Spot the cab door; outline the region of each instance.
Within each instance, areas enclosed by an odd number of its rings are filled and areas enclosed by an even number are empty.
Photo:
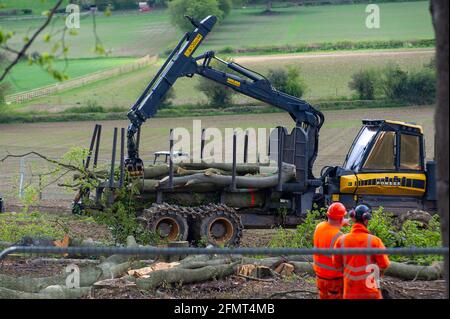
[[[357,170],[351,175],[341,176],[340,181],[340,189],[341,193],[351,193],[357,195],[407,196],[420,197],[425,194],[426,186],[426,178],[423,157],[423,135],[410,132],[404,132],[395,129],[385,128],[379,130],[372,140],[362,156],[362,159]]]

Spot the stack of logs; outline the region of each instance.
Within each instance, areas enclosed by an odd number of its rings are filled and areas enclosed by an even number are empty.
[[[210,201],[213,194],[223,194],[222,202],[231,207],[262,207],[266,198],[265,189],[276,187],[279,183],[285,183],[295,178],[295,166],[288,164],[283,164],[280,175],[276,167],[258,164],[236,164],[235,173],[233,177],[233,165],[222,163],[211,164],[203,163],[181,163],[172,165],[172,174],[170,174],[170,165],[156,165],[145,168],[143,178],[136,179],[134,182],[143,198],[150,201],[156,201],[157,192],[164,192],[164,201],[180,202],[187,206],[193,206]],[[238,190],[240,192],[232,192]]]

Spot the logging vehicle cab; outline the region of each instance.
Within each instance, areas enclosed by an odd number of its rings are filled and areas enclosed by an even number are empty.
[[[146,207],[138,219],[145,229],[159,234],[169,240],[188,240],[195,242],[204,239],[215,245],[238,245],[244,228],[271,228],[278,225],[294,227],[303,222],[307,212],[317,206],[323,207],[334,201],[341,201],[349,209],[362,202],[375,207],[382,206],[391,212],[415,209],[435,210],[436,197],[435,162],[426,162],[423,131],[421,126],[409,123],[385,120],[365,120],[341,166],[324,167],[319,177],[313,174],[314,164],[318,154],[319,132],[325,121],[325,115],[306,101],[277,90],[266,77],[241,65],[218,58],[212,50],[195,56],[196,50],[212,30],[217,20],[215,16],[208,16],[200,22],[188,17],[193,26],[193,30],[185,34],[127,114],[130,123],[126,134],[127,158],[124,157],[124,134],[122,134],[119,182],[115,180],[114,161],[112,161],[110,177],[95,192],[98,204],[105,188],[110,190],[107,194],[114,194],[114,187],[123,187],[125,171],[134,179],[141,191],[136,199]],[[183,175],[173,164],[174,156],[170,156],[170,152],[162,154],[170,162],[155,171],[155,167],[145,166],[139,155],[140,130],[145,121],[154,117],[164,96],[179,78],[200,76],[287,112],[296,125],[291,130],[281,127],[274,131],[277,143],[277,155],[268,155],[276,159],[274,167],[265,167],[261,164],[237,164],[236,159],[236,134],[233,138],[233,165],[211,167],[202,162],[186,168]],[[211,63],[213,59],[225,66],[226,71],[215,69]],[[99,149],[93,150],[95,130],[90,149],[95,155]],[[185,172],[197,172],[196,176],[189,176]],[[113,143],[113,155],[116,147]]]
[[[404,122],[385,120],[363,120],[363,125],[351,146],[342,167],[327,167],[323,169],[322,177],[324,184],[322,192],[326,195],[326,203],[340,201],[349,208],[361,203],[369,204],[373,207],[383,207],[394,213],[414,209],[435,211],[436,195],[435,165],[434,161],[426,162],[425,143],[422,126]]]

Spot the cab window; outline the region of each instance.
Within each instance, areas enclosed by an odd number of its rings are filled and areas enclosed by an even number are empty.
[[[400,169],[417,170],[421,170],[420,147],[420,137],[418,136],[406,134],[402,134],[400,141]]]
[[[395,132],[384,131],[379,133],[367,158],[363,166],[363,169],[380,170],[394,170],[396,162],[395,159],[395,144],[396,136]]]

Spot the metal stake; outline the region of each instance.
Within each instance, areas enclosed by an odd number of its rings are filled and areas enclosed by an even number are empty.
[[[116,154],[117,140],[118,128],[114,128],[113,143],[112,148],[111,167],[110,172],[109,187],[111,192],[109,198],[109,203],[112,204],[113,200],[114,177],[115,165]]]
[[[248,132],[247,130],[245,135],[244,142],[244,163],[247,163],[248,159],[248,141],[249,135],[248,137]]]
[[[97,167],[98,161],[100,143],[101,137],[102,125],[98,125],[98,128],[96,142],[94,154],[93,168],[95,169]]]
[[[96,124],[91,139],[89,150],[89,152],[86,159],[85,164],[85,169],[87,169],[89,167],[92,154],[93,149],[99,126],[100,125]]]
[[[231,190],[234,191],[236,190],[236,159],[237,141],[237,135],[235,131],[234,130],[233,137],[233,154],[232,173],[232,179]]]
[[[205,130],[203,127],[201,135],[201,150],[200,150],[201,152],[200,157],[202,161],[203,161],[205,141]]]
[[[281,179],[283,159],[284,139],[284,135],[281,127],[279,127],[278,130],[278,178],[277,191],[281,192],[282,190],[282,186]]]
[[[173,189],[173,173],[174,175],[173,168],[173,143],[174,145],[173,136],[173,129],[171,129],[170,132],[170,145],[169,166],[169,189]]]
[[[120,188],[123,187],[124,181],[124,177],[125,171],[124,162],[125,142],[125,128],[121,128],[120,145],[120,171],[119,186]]]

